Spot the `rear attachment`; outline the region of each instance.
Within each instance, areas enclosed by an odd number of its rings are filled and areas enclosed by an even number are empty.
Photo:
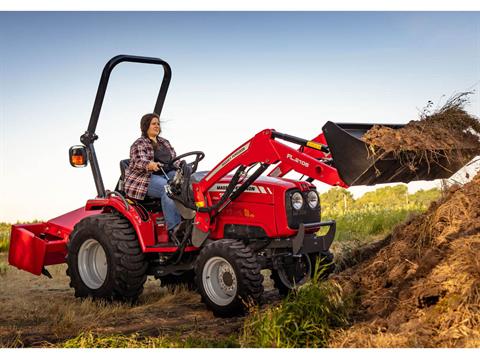
[[[67,252],[66,246],[71,232],[75,224],[83,218],[91,215],[100,213],[100,211],[86,211],[83,207],[45,222],[30,224],[17,224],[12,226],[10,238],[9,255],[9,264],[18,268],[36,275],[44,274],[51,277],[45,267],[46,266],[64,263]]]
[[[362,136],[374,126],[374,124],[333,123],[329,121],[323,127],[323,131],[336,168],[341,179],[349,186],[358,185],[372,185],[384,183],[402,182],[407,183],[411,181],[441,179],[450,177],[475,157],[477,150],[468,148],[454,149],[448,148],[431,151],[385,151],[380,148],[374,148],[362,140]],[[381,124],[393,129],[401,129],[404,125]]]

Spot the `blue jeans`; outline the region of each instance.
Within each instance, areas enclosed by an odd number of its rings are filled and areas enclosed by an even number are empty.
[[[167,229],[170,230],[180,223],[181,217],[179,213],[173,200],[167,196],[164,186],[167,184],[167,180],[164,175],[151,175],[150,182],[147,190],[147,194],[149,197],[156,198],[160,199]],[[177,171],[171,171],[167,173],[168,179],[172,179],[176,172]]]

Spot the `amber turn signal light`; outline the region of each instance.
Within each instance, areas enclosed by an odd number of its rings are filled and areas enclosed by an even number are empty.
[[[81,145],[76,145],[78,146],[72,146],[69,150],[69,156],[70,164],[74,167],[84,167],[87,165],[88,161],[87,152],[85,146]]]

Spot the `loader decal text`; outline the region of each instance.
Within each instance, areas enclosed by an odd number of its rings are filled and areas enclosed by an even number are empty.
[[[206,177],[207,182],[212,177],[220,170],[237,157],[243,153],[249,148],[250,142],[249,142],[243,146],[233,153],[228,157],[216,168]]]
[[[303,166],[308,168],[309,167],[309,163],[298,158],[293,157],[291,154],[287,154],[287,156],[286,157],[291,160],[302,165]]]
[[[245,192],[256,193],[267,194],[267,193],[271,194],[271,192],[269,188],[266,189],[262,186],[257,186],[253,185],[248,187],[245,191]],[[216,184],[210,188],[208,192],[225,192],[227,188],[228,184]],[[235,190],[239,188],[241,186],[239,185],[235,186]]]

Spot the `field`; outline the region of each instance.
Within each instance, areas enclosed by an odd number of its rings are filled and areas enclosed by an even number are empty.
[[[0,252],[4,252],[8,251],[10,228],[11,225],[6,223],[0,223]]]
[[[108,304],[89,301],[81,301],[75,298],[68,284],[68,278],[65,274],[66,265],[50,267],[53,280],[43,276],[37,277],[11,267],[0,278],[0,301],[2,310],[0,316],[0,347],[11,347],[24,346],[28,347],[73,346],[88,346],[91,331],[97,336],[111,336],[115,334],[116,340],[122,341],[116,334],[145,336],[158,338],[156,346],[169,346],[169,342],[180,347],[185,340],[185,346],[210,346],[212,341],[216,346],[229,345],[229,336],[240,328],[240,319],[234,319],[227,322],[217,319],[203,307],[198,294],[182,289],[171,291],[160,288],[159,281],[149,280],[138,305],[134,307],[122,304]],[[6,253],[2,253],[0,259],[4,264],[6,260]]]
[[[7,265],[7,256],[9,225],[1,223],[0,284],[0,347],[324,347],[329,345],[331,331],[348,325],[351,303],[342,297],[341,287],[330,281],[314,281],[297,292],[282,300],[270,281],[268,271],[264,272],[266,290],[261,308],[253,308],[249,316],[230,319],[215,318],[201,302],[198,294],[183,288],[160,288],[159,280],[149,279],[138,304],[132,307],[124,304],[109,304],[75,299],[65,274],[66,265],[53,266],[49,268],[54,278],[37,277]],[[356,200],[346,191],[334,189],[322,196],[323,218],[336,218],[339,232],[331,250],[335,251],[338,270],[352,265],[358,261],[357,249],[364,244],[376,243],[387,235],[395,225],[418,213],[424,212],[430,201],[440,196],[439,190],[423,191],[408,195],[405,186],[397,186],[386,189],[381,189]]]

